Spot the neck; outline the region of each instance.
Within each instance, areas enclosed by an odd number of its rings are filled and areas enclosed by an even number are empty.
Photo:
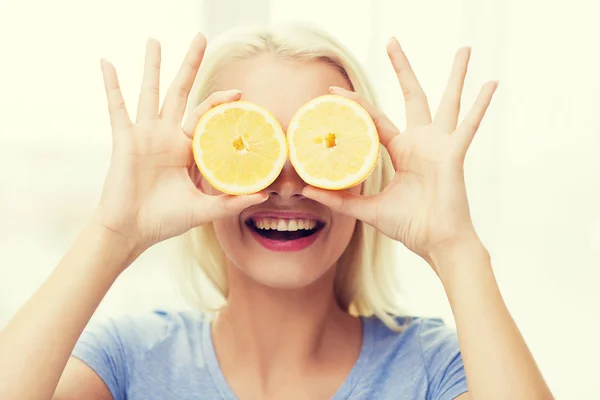
[[[323,360],[333,360],[350,356],[354,360],[359,354],[362,334],[360,321],[341,309],[335,299],[333,288],[335,268],[331,268],[326,274],[309,286],[297,289],[277,289],[266,287],[254,281],[235,267],[228,268],[230,289],[228,296],[228,304],[221,312],[213,325],[215,347],[222,367],[241,365],[249,366],[264,378],[268,376],[273,379],[278,373],[287,375],[294,372],[301,374]],[[351,355],[347,354],[350,347]]]

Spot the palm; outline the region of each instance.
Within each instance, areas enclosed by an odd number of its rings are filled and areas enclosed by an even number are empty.
[[[399,44],[394,40],[388,45],[388,52],[404,94],[406,111],[407,129],[401,133],[385,115],[357,94],[334,87],[333,92],[353,99],[367,109],[376,125],[382,145],[386,147],[395,169],[395,174],[391,182],[381,193],[371,196],[359,196],[344,192],[329,192],[312,188],[305,190],[306,195],[342,213],[351,215],[374,227],[386,235],[405,244],[409,249],[425,258],[435,247],[464,235],[473,233],[463,175],[463,161],[469,146],[485,113],[497,85],[495,81],[484,85],[475,104],[459,126],[458,121],[460,102],[470,51],[462,48],[457,54],[446,90],[436,116],[432,119],[427,100]]]
[[[146,62],[136,121],[132,123],[125,107],[114,67],[106,61],[102,63],[114,141],[112,158],[97,216],[98,222],[110,229],[130,238],[144,248],[162,240],[178,235],[194,227],[236,212],[263,199],[262,195],[246,196],[235,199],[230,196],[210,196],[202,193],[192,181],[188,172],[194,163],[191,148],[191,136],[198,118],[210,108],[218,104],[239,99],[240,92],[217,92],[195,109],[190,119],[183,128],[181,122],[187,103],[187,98],[199,67],[206,43],[203,36],[198,35],[193,42],[182,66],[159,111],[160,46],[158,42],[150,40],[147,47]]]
[[[429,128],[420,128],[409,130],[398,136],[390,142],[389,147],[395,150],[397,170],[392,181],[383,191],[380,196],[376,226],[386,235],[403,243],[418,254],[425,254],[428,250],[421,244],[428,243],[434,245],[452,237],[461,221],[468,219],[468,207],[465,195],[461,169],[456,167],[455,151],[451,136],[433,126]],[[453,182],[453,184],[444,184],[444,182]]]
[[[192,162],[189,150],[189,141],[178,126],[161,126],[166,124],[159,122],[142,128],[137,132],[131,132],[129,136],[131,140],[121,154],[114,154],[114,161],[122,163],[124,167],[117,170],[129,172],[121,175],[119,187],[123,191],[117,196],[124,204],[118,209],[112,210],[111,214],[123,219],[128,215],[136,215],[136,232],[144,242],[155,242],[182,233],[186,224],[182,226],[173,226],[168,221],[177,221],[186,222],[186,215],[190,210],[184,203],[190,200],[186,194],[194,193],[194,186],[187,171]],[[136,202],[129,201],[137,198]]]

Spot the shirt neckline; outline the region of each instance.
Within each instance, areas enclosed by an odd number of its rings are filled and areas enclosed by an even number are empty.
[[[363,335],[363,339],[359,356],[345,380],[330,400],[342,400],[348,398],[359,381],[365,374],[373,348],[374,342],[374,330],[371,318],[360,317],[362,325]],[[204,317],[202,327],[202,345],[207,367],[216,388],[224,400],[239,400],[229,386],[220,367],[214,346],[211,327],[212,323],[212,318]]]

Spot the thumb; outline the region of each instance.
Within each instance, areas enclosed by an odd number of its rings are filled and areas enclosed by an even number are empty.
[[[317,188],[313,186],[308,186],[303,189],[302,194],[306,197],[322,204],[328,207],[333,211],[353,217],[371,225],[375,222],[376,216],[375,212],[376,208],[373,205],[373,197],[354,194],[347,191],[334,191]]]
[[[226,194],[214,196],[199,192],[196,197],[195,205],[193,212],[192,225],[199,226],[220,219],[237,215],[247,208],[254,205],[260,204],[268,199],[268,195],[262,192],[246,195],[226,195]]]

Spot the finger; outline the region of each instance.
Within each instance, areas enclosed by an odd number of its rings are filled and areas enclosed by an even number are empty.
[[[126,109],[126,106],[121,91],[115,67],[109,62],[103,59],[101,62],[101,66],[107,99],[111,125],[114,133],[114,131],[128,128],[132,124]]]
[[[363,107],[370,115],[377,129],[381,144],[386,147],[386,148],[394,160],[396,158],[391,155],[395,151],[387,145],[400,133],[400,132],[390,119],[381,111],[357,93],[337,86],[330,87],[330,92],[335,95],[343,96],[354,101]]]
[[[322,204],[329,208],[333,211],[356,218],[370,225],[374,225],[375,221],[375,207],[373,207],[373,196],[367,196],[354,194],[346,191],[333,191],[321,189],[312,186],[308,186],[303,189],[302,194],[306,197]]]
[[[469,47],[464,47],[457,52],[454,60],[447,86],[436,114],[434,122],[440,125],[446,132],[451,133],[456,129],[460,108],[461,99],[471,51]]]
[[[459,138],[462,141],[465,152],[470,145],[479,127],[498,85],[498,81],[492,81],[484,84],[473,106],[457,129],[455,133]]]
[[[191,138],[193,137],[196,127],[201,116],[211,109],[221,104],[238,100],[241,98],[242,92],[238,90],[230,90],[226,91],[213,92],[209,97],[193,110],[183,126],[183,130],[186,135]]]
[[[198,191],[197,198],[193,224],[197,226],[202,225],[220,219],[237,215],[248,207],[262,203],[268,199],[268,195],[262,192],[246,195],[241,195],[237,196],[231,195],[219,195],[215,196],[204,194]]]
[[[431,123],[431,115],[426,96],[405,54],[396,38],[392,38],[387,45],[387,52],[402,89],[405,103],[407,127],[411,127],[417,125],[425,125]]]
[[[175,78],[166,95],[160,115],[160,116],[175,120],[180,122],[184,114],[189,94],[204,55],[206,44],[206,39],[200,32],[194,39],[182,64]]]
[[[158,116],[159,98],[160,67],[161,65],[161,47],[159,41],[152,39],[148,39],[146,47],[146,54],[142,84],[138,106],[136,120],[139,121],[144,118],[154,118]]]

